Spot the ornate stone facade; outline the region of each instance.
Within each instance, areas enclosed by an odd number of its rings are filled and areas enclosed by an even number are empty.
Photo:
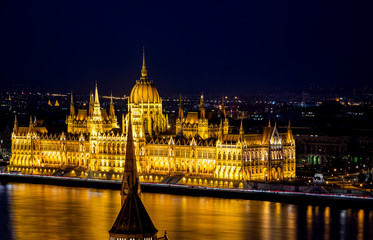
[[[122,121],[122,128],[119,127],[112,102],[107,116],[106,110],[100,107],[97,85],[94,96],[90,95],[90,103],[88,109],[80,109],[76,115],[72,97],[71,100],[70,115],[66,118],[67,128],[67,133],[48,133],[47,129],[40,127],[31,119],[28,127],[19,127],[16,119],[12,136],[12,153],[10,170],[19,170],[25,173],[97,177],[98,178],[121,178],[124,168],[126,152],[126,135],[129,119],[133,126],[135,153],[138,162],[137,166],[141,181],[160,181],[172,183],[178,183],[200,184],[212,186],[242,186],[242,182],[246,180],[279,180],[293,178],[296,170],[295,143],[290,127],[285,133],[279,133],[276,126],[268,126],[263,128],[263,132],[259,134],[245,134],[242,124],[239,133],[229,133],[229,121],[226,116],[223,101],[220,119],[214,111],[206,111],[204,105],[204,97],[201,97],[200,112],[189,112],[185,119],[181,103],[178,118],[176,122],[176,133],[172,135],[163,133],[168,129],[168,117],[162,113],[162,101],[153,83],[148,79],[144,61],[142,71],[142,77],[136,83],[129,98],[128,109],[130,113]]]

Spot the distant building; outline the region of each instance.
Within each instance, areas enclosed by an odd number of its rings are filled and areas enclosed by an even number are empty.
[[[97,84],[94,95],[90,95],[90,101],[88,109],[79,109],[76,114],[72,95],[71,100],[70,113],[66,120],[67,132],[57,132],[49,133],[45,127],[39,126],[31,119],[28,127],[20,127],[16,120],[12,136],[12,153],[10,169],[35,174],[66,174],[99,178],[121,179],[125,162],[128,126],[132,124],[135,146],[135,153],[140,180],[154,182],[165,181],[213,186],[236,187],[242,187],[242,182],[248,180],[268,181],[294,178],[296,173],[295,142],[289,125],[287,132],[279,133],[276,125],[263,127],[263,133],[251,134],[246,134],[242,125],[237,133],[231,132],[228,119],[226,115],[223,101],[220,118],[215,111],[206,111],[202,94],[198,112],[188,112],[185,118],[181,102],[176,123],[176,132],[170,132],[168,116],[163,113],[162,106],[162,101],[152,81],[148,78],[144,58],[140,78],[132,89],[129,99],[128,110],[129,114],[122,117],[122,126],[120,127],[115,114],[113,100],[110,105],[109,114],[100,105]],[[165,179],[177,175],[178,179]]]
[[[295,139],[297,147],[297,163],[309,166],[322,167],[344,167],[359,166],[365,168],[367,167],[372,168],[373,164],[373,136],[358,136],[363,134],[359,132],[358,134],[353,134],[353,136],[330,136],[310,135],[304,134],[295,136]]]
[[[339,162],[343,159],[347,159],[348,153],[348,147],[350,138],[345,136],[330,136],[308,135],[300,135],[295,137],[297,145],[297,159],[298,163],[313,166],[334,166],[338,162]]]

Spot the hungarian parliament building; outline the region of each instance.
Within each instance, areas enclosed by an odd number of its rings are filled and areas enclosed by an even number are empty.
[[[133,87],[128,100],[128,113],[118,122],[112,98],[108,112],[100,106],[97,84],[94,93],[90,95],[90,100],[87,109],[75,109],[72,94],[71,99],[70,112],[66,119],[67,132],[50,132],[31,118],[28,126],[18,126],[16,115],[12,137],[12,154],[9,167],[11,171],[20,171],[27,174],[36,174],[121,180],[124,168],[128,127],[131,120],[138,169],[140,181],[188,184],[222,187],[242,187],[245,181],[274,181],[294,178],[296,169],[295,142],[289,125],[286,132],[279,133],[277,127],[270,124],[264,127],[262,133],[246,134],[241,124],[239,132],[233,132],[225,111],[223,98],[219,117],[216,111],[206,111],[204,103],[204,96],[201,95],[199,111],[184,113],[181,98],[176,124],[176,131],[171,132],[168,117],[162,110],[162,100],[153,82],[148,77],[144,56],[140,78]]]

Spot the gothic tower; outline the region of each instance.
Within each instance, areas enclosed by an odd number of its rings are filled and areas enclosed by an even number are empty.
[[[124,203],[126,198],[130,191],[130,189],[132,186],[137,194],[141,194],[141,189],[137,179],[139,179],[137,171],[137,164],[136,160],[134,143],[133,136],[133,129],[131,121],[129,121],[127,137],[126,153],[125,166],[125,170],[124,170],[122,186],[121,193],[122,204]],[[131,113],[129,113],[129,116],[131,116]]]
[[[182,98],[180,93],[180,100],[178,113],[178,117],[176,121],[176,134],[181,135],[182,133],[182,125],[184,121],[184,115],[182,103]]]
[[[204,102],[204,97],[202,93],[200,101],[200,114],[198,122],[198,134],[201,138],[205,139],[208,138],[208,121],[206,117],[206,112]]]
[[[155,227],[142,202],[139,196],[140,191],[140,187],[137,173],[135,153],[132,132],[132,126],[131,121],[129,121],[128,130],[126,151],[125,172],[124,171],[121,193],[122,200],[121,209],[111,229],[109,230],[110,240],[138,239],[145,240],[156,240],[158,231]]]

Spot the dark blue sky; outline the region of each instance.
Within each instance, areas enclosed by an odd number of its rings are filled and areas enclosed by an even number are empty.
[[[310,85],[329,87],[359,88],[373,85],[373,22],[372,5],[357,1],[243,1],[171,1],[167,2],[151,1],[25,1],[3,0],[0,4],[0,81],[5,88],[14,83],[26,83],[50,92],[64,92],[72,90],[78,93],[88,93],[97,79],[102,94],[109,94],[111,89],[115,95],[128,94],[140,74],[141,64],[141,49],[145,44],[148,72],[161,94],[184,92],[192,93],[207,92],[233,92],[242,93],[265,89],[284,88],[296,86],[300,89]]]

